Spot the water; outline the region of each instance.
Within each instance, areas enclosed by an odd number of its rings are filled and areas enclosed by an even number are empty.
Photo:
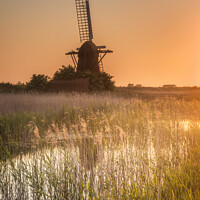
[[[1,169],[0,173],[1,179],[1,185],[0,198],[3,199],[60,199],[78,199],[81,194],[83,198],[89,199],[91,191],[96,195],[103,199],[108,196],[108,190],[111,190],[110,185],[116,186],[116,193],[122,188],[131,186],[132,184],[139,185],[144,188],[153,182],[157,181],[158,187],[163,184],[163,179],[165,172],[169,169],[179,167],[180,164],[188,159],[190,148],[193,146],[194,140],[193,134],[195,130],[199,131],[200,127],[200,123],[196,121],[183,120],[181,121],[172,121],[148,121],[145,127],[138,127],[132,132],[126,132],[119,126],[116,127],[116,132],[112,134],[103,134],[99,133],[95,135],[85,133],[75,134],[71,136],[69,132],[57,133],[56,137],[52,139],[53,135],[51,137],[53,143],[47,147],[35,149],[26,153],[21,153],[13,159],[1,163]],[[61,142],[56,142],[56,138]]]

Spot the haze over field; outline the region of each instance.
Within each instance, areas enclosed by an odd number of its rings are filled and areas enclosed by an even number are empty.
[[[105,71],[113,75],[117,85],[126,85],[129,83],[138,83],[149,86],[158,86],[169,83],[175,84],[179,86],[192,85],[200,85],[200,0],[155,0],[151,1],[147,0],[103,0],[99,1],[95,0],[90,0],[93,30],[94,34],[94,42],[98,45],[105,45],[114,51],[114,54],[108,55],[104,61]],[[65,53],[80,46],[75,6],[74,0],[0,0],[0,81],[16,83],[18,81],[24,82],[28,81],[33,73],[40,73],[52,76],[55,71],[62,65],[72,64],[71,58],[66,56]]]

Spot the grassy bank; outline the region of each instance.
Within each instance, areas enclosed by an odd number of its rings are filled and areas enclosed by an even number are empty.
[[[0,162],[0,195],[1,199],[114,199],[198,199],[200,194],[200,152],[200,102],[197,98],[188,100],[172,98],[156,98],[149,100],[109,93],[101,94],[48,94],[44,95],[30,94],[0,94],[0,125],[1,147],[1,158],[6,160]],[[9,154],[12,148],[18,149],[21,154]],[[28,146],[31,151],[24,152]]]

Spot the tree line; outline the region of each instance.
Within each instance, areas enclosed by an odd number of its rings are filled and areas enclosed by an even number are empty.
[[[1,93],[5,93],[16,92],[16,93],[21,92],[51,92],[51,90],[50,85],[51,81],[67,80],[71,80],[79,78],[89,78],[89,91],[98,91],[113,90],[116,83],[112,80],[113,76],[105,72],[94,73],[90,71],[79,72],[75,70],[75,68],[69,65],[67,67],[63,65],[62,67],[57,70],[54,74],[52,78],[51,79],[48,75],[42,74],[33,74],[28,82],[24,83],[18,82],[17,84],[5,83],[0,83],[0,91]]]

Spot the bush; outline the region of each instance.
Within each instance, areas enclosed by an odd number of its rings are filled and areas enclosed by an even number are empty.
[[[33,74],[33,76],[32,76],[30,81],[26,83],[26,86],[27,90],[35,91],[39,92],[43,92],[47,90],[48,90],[49,82],[50,78],[48,76],[41,74],[35,75],[37,74]]]
[[[16,93],[21,92],[25,92],[26,87],[25,86],[23,83],[18,82],[17,84],[5,83],[1,82],[3,83],[0,83],[0,93],[13,93],[18,92]]]
[[[71,80],[77,77],[76,76],[75,68],[69,65],[68,67],[67,67],[63,65],[62,64],[62,68],[58,68],[60,69],[54,73],[53,80]]]
[[[81,72],[77,72],[74,67],[70,66],[70,65],[67,67],[63,65],[62,67],[58,69],[59,70],[55,72],[53,77],[52,80],[71,80],[79,78],[89,78],[89,91],[98,91],[113,90],[114,88],[114,81],[112,81],[113,76],[112,76],[105,72],[94,73],[90,71]],[[0,93],[23,92],[29,91],[40,92],[49,92],[50,90],[49,84],[50,82],[50,77],[46,75],[42,74],[33,74],[30,80],[30,81],[25,84],[18,82],[17,84],[5,83],[0,83]]]
[[[53,80],[72,80],[78,78],[89,78],[89,90],[92,91],[98,91],[113,90],[114,88],[114,81],[112,81],[113,76],[112,76],[105,72],[96,73],[90,72],[92,71],[78,72],[74,70],[76,69],[69,65],[68,67],[63,66],[57,71],[55,73],[53,77]]]

